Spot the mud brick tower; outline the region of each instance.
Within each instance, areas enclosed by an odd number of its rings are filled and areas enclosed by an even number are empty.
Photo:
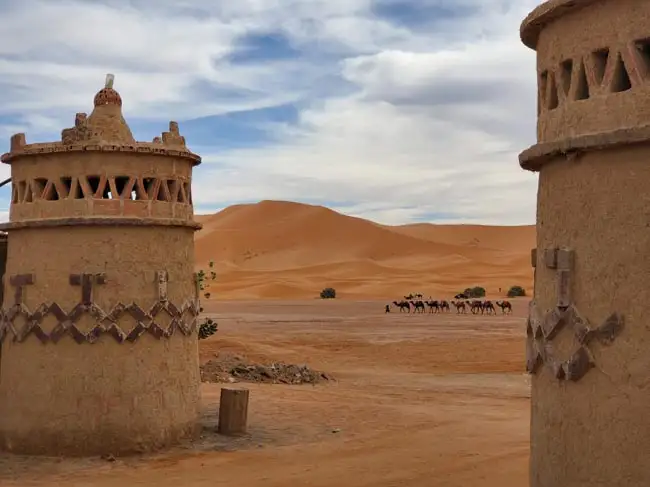
[[[125,454],[162,448],[195,434],[199,408],[199,378],[197,344],[198,293],[194,273],[193,233],[200,226],[194,221],[191,194],[192,169],[201,159],[188,150],[175,122],[151,143],[136,142],[122,115],[122,101],[109,74],[106,86],[96,94],[92,114],[77,113],[74,127],[63,131],[60,143],[26,144],[24,133],[11,137],[11,150],[0,159],[11,166],[12,198],[9,223],[0,226],[8,235],[7,255],[1,327],[0,396],[0,448],[17,453],[63,455]]]
[[[527,327],[527,368],[532,375],[531,458],[531,487],[650,486],[650,473],[646,461],[650,446],[650,421],[646,418],[650,397],[650,326],[648,315],[650,256],[650,83],[650,2],[643,0],[553,0],[540,5],[522,22],[521,35],[524,44],[537,51],[538,101],[538,143],[519,155],[522,168],[539,172],[537,219],[537,246],[532,258],[536,273],[534,298]]]

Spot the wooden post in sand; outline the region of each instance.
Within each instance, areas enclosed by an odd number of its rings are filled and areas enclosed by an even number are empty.
[[[247,429],[247,422],[249,393],[249,389],[222,388],[220,396],[219,416],[218,425],[218,433],[223,435],[232,436],[245,434]]]

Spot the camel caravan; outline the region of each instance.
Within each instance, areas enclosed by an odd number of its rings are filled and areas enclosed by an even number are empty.
[[[502,314],[508,314],[512,312],[512,304],[508,301],[496,301],[471,299],[466,295],[461,293],[454,296],[454,300],[449,301],[445,300],[433,300],[430,296],[428,300],[424,300],[422,294],[418,293],[413,293],[403,297],[401,301],[394,301],[390,304],[401,312],[425,313],[428,309],[428,313],[441,313],[450,312],[452,305],[456,310],[457,314],[465,314],[469,311],[473,314],[497,315],[496,307],[501,309]],[[386,313],[390,312],[391,305],[386,305],[385,310]]]

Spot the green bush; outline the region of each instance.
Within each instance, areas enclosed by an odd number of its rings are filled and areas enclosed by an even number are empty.
[[[520,286],[513,286],[508,290],[507,295],[509,297],[522,297],[526,296],[526,292],[524,288]]]
[[[199,290],[204,290],[205,270],[200,270],[197,275],[197,279],[199,286]]]
[[[320,298],[323,299],[332,299],[336,298],[336,292],[334,288],[329,287],[324,289],[323,289],[320,294]]]
[[[199,327],[198,338],[201,339],[205,339],[214,334],[218,331],[218,324],[211,319],[210,318],[206,318],[203,323],[201,323]]]
[[[467,288],[463,291],[463,295],[464,294],[470,298],[480,298],[485,297],[486,293],[486,291],[483,287],[477,286],[476,286],[472,288]]]

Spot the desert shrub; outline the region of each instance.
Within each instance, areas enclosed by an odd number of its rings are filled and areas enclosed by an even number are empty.
[[[524,288],[520,286],[513,286],[508,290],[507,295],[509,297],[522,297],[526,296],[526,292]]]
[[[204,292],[204,297],[207,299],[209,299],[211,295],[211,293],[210,292],[206,292],[205,294]]]
[[[199,327],[198,338],[201,339],[205,339],[214,334],[218,331],[218,324],[211,319],[210,318],[206,318],[203,323],[201,323]]]
[[[211,280],[215,280],[217,276],[215,272],[213,271],[211,271]]]
[[[329,287],[324,289],[323,289],[320,294],[320,298],[323,299],[332,299],[336,298],[336,292],[334,288]]]
[[[462,294],[464,294],[470,298],[480,298],[485,297],[486,293],[485,289],[484,288],[479,286],[475,286],[475,287],[465,289]]]
[[[213,268],[214,266],[214,261],[212,260],[210,260],[209,265],[210,268]]]
[[[204,290],[205,270],[200,270],[197,275],[197,279],[199,286],[199,290]]]

